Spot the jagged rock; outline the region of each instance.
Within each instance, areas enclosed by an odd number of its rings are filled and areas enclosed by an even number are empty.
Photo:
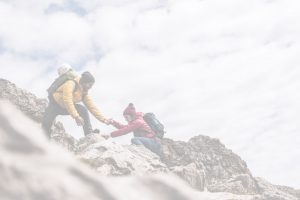
[[[262,191],[262,195],[259,200],[298,200],[300,199],[299,195],[299,191],[297,191],[291,188],[280,186],[273,185],[265,180],[261,178],[256,178],[257,181],[259,186],[263,192]]]
[[[108,140],[104,140],[100,135],[94,134],[80,140],[79,142],[77,154],[79,159],[88,164],[97,171],[105,175],[113,175],[117,176],[124,175],[140,175],[151,174],[161,172],[168,172],[167,167],[160,161],[159,157],[151,152],[147,149],[142,146],[123,146],[115,143]]]
[[[28,116],[34,120],[40,122],[42,118],[48,103],[46,99],[40,99],[31,93],[16,87],[16,85],[4,79],[0,79],[0,99],[6,99],[8,100],[15,105]]]
[[[176,178],[169,175],[158,175],[154,176],[111,178],[103,177],[86,167],[77,160],[69,153],[63,149],[48,142],[40,128],[40,126],[27,118],[17,110],[7,103],[0,101],[0,180],[0,196],[1,200],[73,200],[80,200],[84,199],[95,200],[151,200],[155,199],[160,200],[198,200],[202,199],[209,200],[252,200],[252,196],[242,196],[225,193],[200,193],[193,190]],[[10,116],[12,112],[15,116]]]
[[[193,187],[204,190],[205,186],[209,191],[216,192],[229,192],[239,194],[256,194],[260,191],[255,179],[252,176],[244,161],[230,150],[226,149],[224,145],[219,142],[219,140],[210,138],[206,136],[198,136],[191,139],[187,142],[176,142],[170,139],[164,139],[164,160],[169,167],[175,168],[177,172],[180,171],[186,172],[187,168],[190,168],[188,176],[184,173],[176,173],[188,182],[192,182]],[[187,177],[196,177],[192,179]],[[190,166],[194,166],[191,170]]]
[[[80,139],[77,144],[77,149],[76,153],[79,154],[81,152],[82,152],[87,149],[90,145],[101,142],[105,141],[105,139],[98,134],[91,134],[87,135],[87,136]]]
[[[290,187],[284,186],[282,186],[276,185],[276,188],[282,191],[282,192],[290,194],[298,198],[299,200],[300,198],[300,190],[296,190]]]
[[[170,168],[171,172],[172,172],[180,177],[184,180],[191,186],[196,189],[200,191],[202,191],[206,190],[206,186],[205,179],[206,175],[204,170],[200,170],[196,165],[195,163],[191,163],[191,164],[184,166],[178,166],[172,167]]]
[[[14,84],[4,79],[0,79],[0,99],[7,100],[16,106],[25,114],[32,119],[38,122],[41,122],[46,108],[49,102],[45,99],[39,99],[33,94],[29,92],[19,88]],[[76,151],[76,141],[73,137],[66,133],[64,127],[60,122],[54,123],[52,134],[51,137],[59,144],[65,147],[71,151]]]
[[[23,116],[19,116],[14,109],[1,115],[6,108],[6,104],[0,108],[0,139],[0,179],[5,181],[0,182],[0,188],[1,200],[22,199],[81,199],[85,198],[94,199],[100,199],[104,196],[110,198],[111,192],[126,188],[123,192],[133,198],[125,198],[126,200],[137,199],[142,195],[135,188],[139,188],[148,195],[145,199],[177,199],[170,193],[182,194],[185,199],[225,200],[229,199],[244,200],[291,200],[300,199],[299,190],[283,186],[275,186],[259,178],[253,178],[245,162],[217,140],[204,136],[197,136],[186,142],[175,141],[168,139],[164,139],[164,155],[162,164],[156,155],[143,147],[133,146],[122,146],[105,140],[97,134],[93,134],[78,141],[66,133],[61,123],[56,123],[53,127],[52,139],[61,146],[70,151],[82,161],[86,163],[100,174],[105,175],[142,175],[161,172],[166,173],[172,172],[182,178],[193,187],[200,191],[223,192],[235,193],[211,193],[207,192],[197,193],[195,198],[185,194],[182,188],[176,188],[175,183],[162,180],[165,176],[142,178],[108,179],[101,177],[101,182],[94,178],[95,174],[89,176],[79,171],[87,168],[74,168],[79,162],[65,164],[66,160],[74,160],[67,153],[52,146],[45,140],[38,124],[27,123]],[[0,79],[0,99],[7,99],[32,119],[39,122],[47,104],[47,100],[37,99],[34,95],[20,89],[8,81]],[[159,191],[163,188],[168,191],[166,195],[157,197],[148,191],[150,186],[156,188],[155,184],[151,183],[156,183],[161,186],[152,191]],[[116,187],[106,188],[99,192],[94,188],[103,188],[104,181],[106,186],[111,184]],[[113,193],[113,199],[124,199],[123,195],[119,196]],[[74,193],[74,188],[85,188]],[[75,181],[73,188],[67,183]],[[65,177],[65,181],[61,182],[60,176]],[[13,118],[9,117],[9,113],[14,113]],[[234,194],[254,194],[252,195],[234,195]],[[19,162],[20,158],[27,161]],[[10,183],[2,186],[6,182]],[[57,185],[57,187],[47,187]],[[17,195],[16,190],[20,191]],[[190,189],[188,191],[194,194]]]
[[[55,141],[58,144],[72,152],[76,152],[78,147],[77,146],[78,141],[73,137],[71,135],[67,134],[61,122],[56,122],[53,126],[51,137],[51,140]]]

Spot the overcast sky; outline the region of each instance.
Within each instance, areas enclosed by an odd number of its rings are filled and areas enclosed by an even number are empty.
[[[45,90],[56,76],[57,67],[62,63],[69,63],[80,73],[86,70],[92,71],[97,80],[91,94],[105,115],[124,122],[122,118],[122,110],[132,101],[137,109],[144,112],[153,111],[165,125],[167,130],[167,136],[176,140],[187,140],[192,137],[201,134],[217,138],[245,160],[253,174],[267,179],[273,183],[300,188],[300,63],[300,25],[300,2],[296,0],[145,0],[25,0],[0,0],[0,76],[9,80],[41,97],[47,97]],[[69,117],[62,117],[69,133],[78,138],[82,136],[82,132]],[[94,125],[104,132],[109,132],[114,129],[93,120]],[[122,143],[129,142],[131,135],[115,140]]]

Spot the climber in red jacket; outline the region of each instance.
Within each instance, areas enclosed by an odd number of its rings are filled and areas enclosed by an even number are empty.
[[[143,113],[140,112],[136,112],[134,105],[131,102],[125,110],[124,109],[123,115],[125,119],[128,123],[127,125],[124,125],[116,121],[112,120],[110,120],[110,124],[119,130],[114,131],[108,135],[104,135],[102,136],[106,138],[113,137],[117,137],[133,132],[135,136],[131,139],[131,143],[137,145],[143,145],[150,150],[155,153],[159,155],[160,155],[161,149],[161,143],[160,139],[155,136],[156,134],[152,130],[148,124],[144,121],[143,117]]]

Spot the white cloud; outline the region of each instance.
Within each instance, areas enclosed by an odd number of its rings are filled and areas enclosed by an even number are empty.
[[[194,135],[203,134],[218,138],[245,159],[254,175],[264,177],[275,183],[300,187],[299,164],[300,151],[296,148],[299,143],[300,83],[299,78],[300,72],[298,54],[300,49],[299,38],[300,29],[298,25],[300,3],[296,0],[284,1],[252,0],[247,1],[229,0],[225,1],[215,0],[191,0],[181,1],[177,0],[161,1],[155,0],[139,1],[135,0],[121,1],[89,1],[77,0],[71,1],[49,0],[42,2],[14,0],[0,2],[0,66],[2,76],[42,96],[46,96],[45,89],[55,76],[57,63],[70,62],[78,71],[91,70],[98,80],[92,93],[100,107],[106,115],[122,120],[122,112],[129,102],[134,102],[139,110],[155,112],[165,124],[168,131],[167,136],[177,140],[182,139],[186,140]],[[67,127],[75,135],[79,137],[82,133],[80,129],[74,129],[75,124],[68,118],[64,120]],[[112,130],[100,124],[95,124],[107,133]],[[130,135],[120,141],[129,140]]]

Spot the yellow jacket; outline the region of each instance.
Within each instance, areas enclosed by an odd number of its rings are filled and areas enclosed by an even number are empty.
[[[54,92],[53,96],[55,100],[61,107],[66,109],[73,118],[80,116],[75,107],[74,104],[82,101],[88,109],[99,121],[104,122],[106,121],[106,119],[102,114],[95,104],[91,97],[88,95],[83,95],[84,92],[82,87],[81,87],[79,83],[80,77],[76,77],[78,78],[75,78],[76,83],[72,80],[66,81],[63,85],[58,88],[56,92]]]

